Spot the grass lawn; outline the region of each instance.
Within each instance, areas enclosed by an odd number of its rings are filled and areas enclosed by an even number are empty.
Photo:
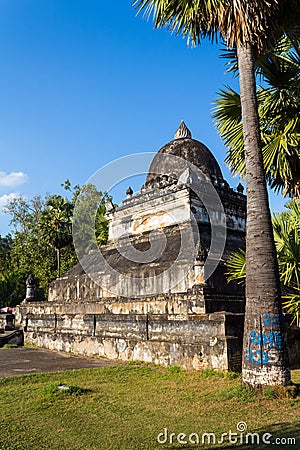
[[[77,450],[95,450],[190,449],[203,448],[216,449],[220,448],[243,449],[291,448],[300,449],[300,399],[277,398],[272,390],[265,391],[265,396],[255,396],[242,388],[239,377],[223,377],[205,372],[201,373],[194,371],[186,372],[176,367],[164,368],[152,365],[127,363],[118,366],[96,369],[86,369],[48,374],[28,375],[0,380],[0,450],[38,450],[42,449]],[[268,445],[261,442],[259,446],[242,444],[218,443],[222,433],[237,432],[238,422],[246,422],[247,432],[260,432],[260,438],[265,433],[273,434],[265,439],[273,443],[276,438],[296,438],[296,445],[274,445]],[[201,444],[202,433],[215,433],[217,441],[206,445]],[[293,371],[293,381],[300,384],[300,371]],[[167,443],[157,443],[157,436],[161,432],[160,441],[164,441],[166,428],[168,437]],[[56,390],[59,384],[72,386],[68,389]],[[179,440],[186,441],[186,444],[179,444],[176,439],[181,432],[187,436],[179,436]],[[245,439],[246,432],[238,432],[238,438]],[[197,436],[190,433],[196,433],[200,439],[200,445],[195,444]]]

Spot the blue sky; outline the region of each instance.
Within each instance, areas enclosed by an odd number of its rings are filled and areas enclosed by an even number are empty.
[[[82,184],[97,170],[114,159],[134,153],[156,151],[171,139],[181,120],[184,119],[196,139],[205,143],[215,155],[226,179],[235,188],[239,180],[233,179],[224,163],[225,149],[214,127],[211,112],[216,93],[226,84],[237,87],[237,80],[225,73],[224,60],[219,58],[219,47],[206,42],[194,49],[187,48],[185,40],[170,35],[166,30],[154,30],[153,25],[136,16],[130,1],[118,0],[107,2],[96,0],[2,0],[0,4],[0,88],[1,92],[0,115],[0,207],[12,196],[21,194],[30,197],[47,193],[62,193],[61,183],[68,178],[75,184]],[[273,210],[282,210],[285,201],[271,194],[271,206]],[[0,212],[0,235],[8,232],[8,217]],[[129,183],[136,189],[140,183],[138,179]],[[116,202],[126,196],[116,191]]]

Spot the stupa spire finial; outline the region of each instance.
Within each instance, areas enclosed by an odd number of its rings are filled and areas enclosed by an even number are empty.
[[[175,139],[186,138],[192,138],[192,135],[190,131],[187,127],[184,121],[185,120],[182,120],[179,127],[176,132],[174,136]]]

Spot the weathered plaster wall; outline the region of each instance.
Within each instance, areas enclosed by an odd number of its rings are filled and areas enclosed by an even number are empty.
[[[147,193],[141,193],[137,195],[132,199],[125,201],[123,205],[107,215],[109,223],[109,241],[112,242],[120,237],[124,234],[135,235],[156,229],[161,229],[186,222],[191,219],[190,200],[189,190],[184,187],[181,188],[173,187],[174,192],[170,192],[166,190],[161,191],[157,188]]]
[[[224,313],[202,314],[136,314],[88,313],[87,309],[97,311],[99,304],[82,305],[70,304],[64,309],[61,304],[48,303],[42,304],[23,305],[18,316],[22,317],[25,334],[25,341],[42,347],[79,354],[103,356],[111,359],[132,360],[142,360],[167,365],[179,364],[188,369],[213,368],[220,370],[237,369],[240,363],[240,354],[239,337],[232,327],[232,315]]]

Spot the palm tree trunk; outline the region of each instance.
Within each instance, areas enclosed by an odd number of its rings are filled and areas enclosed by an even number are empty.
[[[240,85],[246,168],[247,192],[247,223],[246,246],[246,302],[243,357],[243,382],[252,387],[259,388],[265,385],[285,385],[290,383],[289,363],[284,322],[281,305],[281,297],[278,270],[266,184],[262,158],[258,115],[256,97],[256,90],[253,52],[251,47],[239,45],[237,49]]]
[[[58,248],[60,247],[56,248],[57,260],[57,269],[58,279],[60,276],[60,248]]]

